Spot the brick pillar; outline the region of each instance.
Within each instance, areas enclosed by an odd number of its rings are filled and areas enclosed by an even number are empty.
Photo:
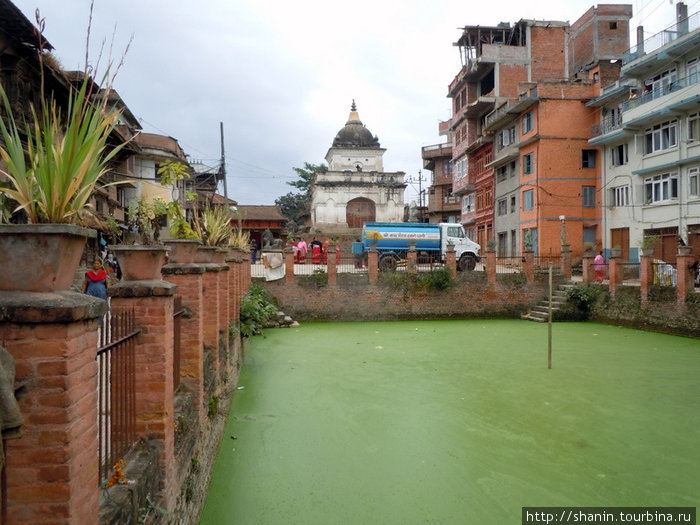
[[[182,299],[182,307],[186,310],[181,319],[180,350],[180,381],[193,396],[195,401],[194,406],[200,417],[205,412],[204,387],[203,323],[204,300],[202,290],[202,282],[205,271],[205,266],[200,264],[168,264],[163,267],[162,272],[166,280],[178,286],[178,292]]]
[[[203,314],[203,340],[205,351],[209,354],[207,359],[210,363],[215,378],[219,372],[218,348],[219,344],[219,274],[221,271],[221,265],[214,263],[204,263],[205,271],[202,282],[203,288],[204,307]]]
[[[369,280],[370,284],[376,283],[378,280],[378,253],[375,246],[371,246],[368,253],[368,268]]]
[[[337,269],[335,253],[335,244],[330,244],[327,254],[327,263],[328,285],[335,285],[337,282]]]
[[[447,250],[445,256],[445,263],[450,272],[451,277],[455,279],[457,275],[456,254],[455,250],[453,245],[448,245]]]
[[[582,260],[582,280],[584,284],[589,284],[594,281],[593,262],[594,256],[588,253],[584,253]]]
[[[623,270],[622,259],[620,256],[611,256],[609,260],[609,286],[610,294],[614,296],[617,291],[617,289],[621,286],[623,281],[622,274]]]
[[[229,297],[230,291],[229,280],[230,266],[227,264],[220,264],[221,270],[218,275],[219,301],[219,344],[220,354],[228,360],[229,336],[229,317],[230,319],[229,304],[230,300]]]
[[[690,268],[695,259],[691,254],[680,253],[680,250],[676,258],[677,277],[677,302],[683,304],[685,302],[689,294],[693,293],[694,289],[694,277]]]
[[[285,263],[285,282],[289,284],[294,283],[294,257],[293,248],[288,247],[284,249]]]
[[[229,266],[229,317],[238,327],[240,318],[240,273],[245,266],[242,252],[237,250],[233,250],[231,255],[225,260]]]
[[[251,283],[251,270],[250,265],[243,265],[242,270],[240,273],[241,281],[241,298],[248,292],[249,287]],[[249,250],[244,250],[243,253],[247,261],[250,261],[250,254]]]
[[[642,255],[640,258],[640,295],[642,304],[648,303],[649,289],[653,281],[653,272],[652,267],[653,255]]]
[[[486,252],[485,262],[486,266],[487,280],[488,284],[492,286],[496,284],[496,252],[491,250]]]
[[[572,276],[571,261],[571,251],[569,245],[563,244],[561,248],[561,267],[562,277],[565,279],[570,280]]]
[[[23,524],[76,523],[97,525],[99,509],[99,480],[97,422],[97,318],[104,313],[106,306],[104,301],[78,293],[65,291],[52,293],[0,292],[0,342],[15,359],[15,384],[24,388],[18,403],[24,420],[21,438],[5,441],[7,513],[6,525]]]
[[[178,290],[178,285],[160,280],[147,281],[124,281],[109,288],[113,308],[133,308],[137,325],[141,330],[136,344],[135,367],[136,372],[135,387],[136,433],[156,444],[159,456],[158,463],[160,486],[162,490],[161,503],[169,512],[174,508],[179,487],[174,486],[177,479],[174,449],[174,405],[173,376],[174,296]]]
[[[415,248],[415,242],[409,242],[409,249],[407,253],[407,264],[406,269],[407,273],[417,274],[417,252]]]
[[[524,256],[523,269],[528,283],[533,283],[535,275],[534,268],[534,252],[530,251],[525,251]]]

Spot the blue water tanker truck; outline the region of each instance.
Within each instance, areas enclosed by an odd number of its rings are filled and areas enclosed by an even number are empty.
[[[379,269],[384,270],[394,270],[398,264],[406,260],[410,244],[415,242],[415,249],[418,253],[418,262],[445,262],[445,255],[449,244],[454,246],[458,269],[462,271],[474,269],[476,264],[480,259],[480,246],[467,237],[462,225],[453,223],[404,223],[366,222],[363,227],[361,249],[366,253],[373,245],[379,254]]]

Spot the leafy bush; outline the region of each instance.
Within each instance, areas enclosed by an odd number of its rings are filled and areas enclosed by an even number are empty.
[[[297,278],[297,283],[301,286],[310,286],[318,288],[322,288],[328,285],[328,274],[323,270],[319,269],[314,271],[311,275],[301,276]]]
[[[380,272],[379,277],[379,283],[395,291],[402,291],[405,293],[416,290],[425,290],[442,291],[447,289],[454,285],[454,281],[448,268],[441,268],[430,272],[422,273],[417,275],[406,272]]]
[[[419,275],[417,284],[420,289],[442,291],[448,289],[455,284],[449,269],[445,267]]]
[[[240,326],[240,332],[243,337],[249,337],[255,335],[261,335],[266,324],[277,312],[277,308],[269,291],[259,284],[251,284],[248,292],[241,301]]]
[[[573,303],[579,310],[586,312],[590,312],[600,296],[600,291],[599,287],[583,284],[577,284],[567,290],[567,299]]]

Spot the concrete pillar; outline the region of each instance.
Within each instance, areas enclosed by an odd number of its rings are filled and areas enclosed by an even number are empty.
[[[378,253],[375,246],[371,246],[368,253],[368,268],[369,280],[370,284],[375,284],[378,280]]]
[[[489,285],[493,286],[496,282],[496,251],[487,251],[485,259],[487,277],[487,281]]]
[[[178,285],[160,280],[147,281],[125,281],[110,287],[109,291],[114,309],[133,309],[138,327],[142,330],[137,339],[135,361],[135,391],[136,433],[156,444],[161,493],[160,504],[170,511],[174,508],[180,487],[176,485],[176,461],[174,451],[174,435],[175,431],[173,377],[174,297],[178,290]]]
[[[534,265],[534,252],[530,251],[525,251],[524,256],[523,269],[528,283],[533,283],[535,278]]]
[[[447,250],[445,256],[445,263],[450,272],[451,277],[455,279],[457,275],[456,254],[455,250],[453,245],[448,245]]]
[[[24,421],[19,439],[5,440],[6,498],[6,525],[37,523],[76,523],[97,525],[99,509],[99,473],[97,415],[97,320],[106,310],[106,302],[74,292],[37,293],[33,292],[1,292],[0,297],[0,343],[15,359],[15,384],[23,386],[23,393],[18,402]]]
[[[648,303],[649,289],[653,281],[653,269],[652,267],[653,255],[642,255],[640,258],[640,295],[642,304]],[[649,251],[653,254],[653,249]]]
[[[406,270],[408,273],[415,274],[417,273],[417,252],[415,246],[415,242],[411,241],[413,242],[409,242],[409,249],[407,253],[407,263]]]
[[[285,263],[285,281],[288,285],[294,283],[294,257],[293,248],[288,247],[284,249]]]
[[[335,253],[335,244],[329,245],[328,250],[326,257],[327,261],[328,285],[335,285],[337,282],[337,269]]]
[[[204,382],[203,321],[205,305],[202,288],[203,276],[205,272],[205,265],[193,264],[168,264],[163,267],[162,272],[165,279],[178,286],[178,292],[182,299],[182,307],[186,310],[181,319],[180,338],[180,382],[193,397],[195,410],[201,418],[206,411],[204,393]]]
[[[569,245],[562,245],[561,252],[561,268],[562,278],[570,280],[572,276],[571,261],[571,251]]]
[[[677,301],[682,304],[686,302],[688,295],[694,292],[694,277],[690,268],[695,259],[691,254],[687,254],[679,252],[676,259],[677,277]]]
[[[584,253],[582,260],[582,273],[583,277],[582,280],[584,284],[591,284],[594,280],[593,264],[594,256],[588,253]]]
[[[616,293],[618,288],[622,285],[623,281],[623,269],[622,260],[621,256],[611,256],[609,260],[609,286],[610,294],[614,296]]]

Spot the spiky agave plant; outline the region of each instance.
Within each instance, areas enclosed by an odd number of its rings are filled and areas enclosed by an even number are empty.
[[[194,229],[196,233],[205,245],[212,246],[226,246],[229,242],[232,233],[231,222],[231,213],[225,206],[207,206],[198,217],[194,220]]]
[[[30,121],[21,127],[14,116],[6,93],[0,88],[6,114],[0,121],[0,130],[4,144],[0,149],[0,155],[8,168],[3,172],[9,183],[0,187],[0,191],[17,203],[12,213],[24,211],[30,223],[80,223],[88,207],[88,201],[100,179],[107,171],[108,163],[125,144],[107,149],[107,139],[116,125],[119,111],[107,107],[107,89],[92,98],[86,79],[77,89],[72,90],[69,96],[67,110],[64,114],[55,99],[43,100],[39,111],[32,106]],[[22,130],[26,130],[26,152],[23,138]]]

